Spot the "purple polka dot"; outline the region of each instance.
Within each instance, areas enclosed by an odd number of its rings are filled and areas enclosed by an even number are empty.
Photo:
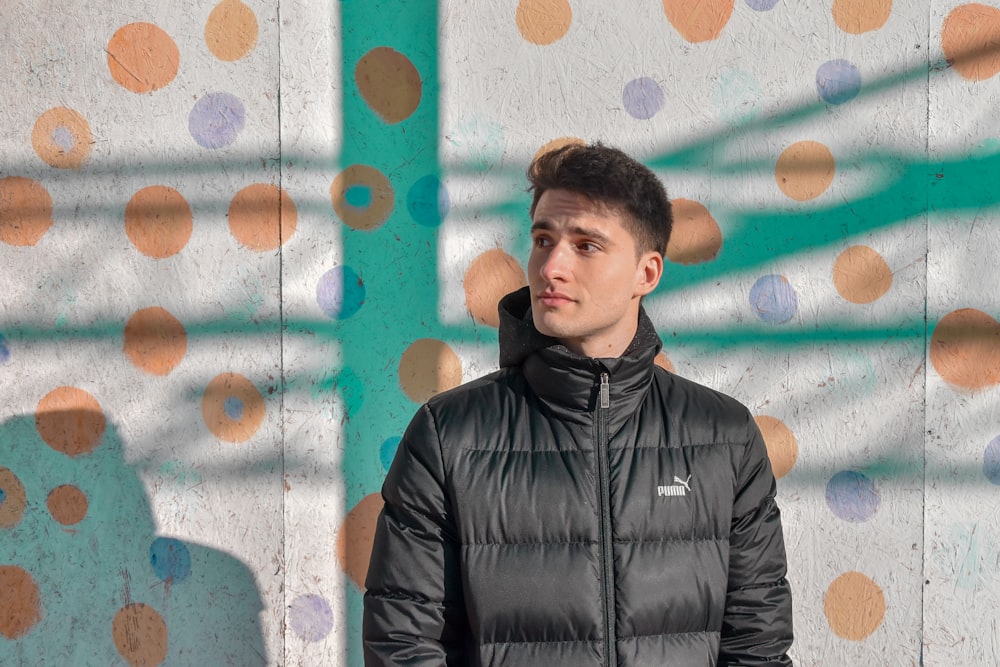
[[[664,104],[665,98],[662,90],[655,80],[648,77],[640,77],[627,83],[623,92],[623,103],[627,112],[635,118],[643,120],[651,118],[660,111]]]
[[[797,296],[795,290],[784,276],[771,274],[762,277],[755,282],[750,291],[749,298],[750,304],[754,312],[759,319],[770,324],[782,324],[793,318],[797,310]]]
[[[842,471],[833,476],[829,481],[826,488],[826,502],[833,513],[842,520],[855,523],[867,521],[877,512],[880,504],[880,495],[872,481],[863,474],[853,471]]]
[[[320,641],[328,635],[333,628],[334,620],[332,609],[327,601],[322,596],[311,594],[299,596],[292,602],[289,611],[289,623],[298,636],[307,641],[314,642]]]
[[[196,102],[189,115],[189,131],[197,143],[203,147],[211,149],[221,148],[232,144],[245,125],[245,111],[242,102],[232,94],[221,92],[207,94]]]
[[[320,279],[316,288],[316,296],[319,307],[328,317],[343,320],[356,313],[364,303],[366,293],[364,284],[361,279],[353,269],[347,266],[338,266],[326,272]]]
[[[52,142],[65,152],[71,152],[77,142],[70,130],[61,126],[54,129],[51,135]]]
[[[817,71],[816,78],[817,89],[822,99],[827,103],[836,105],[843,104],[853,99],[859,94],[861,87],[861,74],[857,67],[847,60],[832,60],[821,65]]]
[[[227,417],[233,420],[238,420],[242,418],[244,407],[243,401],[239,398],[234,396],[226,397],[224,404],[224,411]]]
[[[11,356],[11,351],[9,346],[5,338],[0,334],[0,364],[4,364],[10,360]]]
[[[983,472],[987,479],[994,485],[1000,485],[1000,435],[989,442],[985,449],[984,453]]]
[[[756,11],[768,11],[774,8],[779,0],[745,0],[747,6]]]

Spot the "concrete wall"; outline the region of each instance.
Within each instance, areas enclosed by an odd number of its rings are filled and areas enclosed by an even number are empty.
[[[1000,3],[742,0],[603,2],[593,0],[204,2],[10,1],[0,30],[5,86],[0,115],[0,663],[29,665],[360,665],[359,626],[362,586],[381,480],[409,417],[427,396],[496,368],[496,298],[522,283],[528,247],[523,169],[543,145],[596,138],[632,151],[663,176],[679,216],[663,286],[646,303],[666,345],[663,365],[745,401],[759,420],[777,471],[795,599],[797,664],[990,665],[1000,661],[995,619],[1000,585],[1000,301],[997,271],[1000,157]]]

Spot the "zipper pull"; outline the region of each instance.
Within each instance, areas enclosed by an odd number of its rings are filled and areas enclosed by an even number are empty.
[[[609,376],[607,372],[603,372],[600,377],[600,391],[599,389],[600,405],[601,408],[608,408],[610,405],[610,395]]]

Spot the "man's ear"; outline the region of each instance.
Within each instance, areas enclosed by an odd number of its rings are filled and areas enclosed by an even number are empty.
[[[643,297],[655,290],[662,276],[664,267],[663,257],[658,252],[652,251],[648,251],[641,256],[637,269],[637,281],[635,289],[635,296]]]

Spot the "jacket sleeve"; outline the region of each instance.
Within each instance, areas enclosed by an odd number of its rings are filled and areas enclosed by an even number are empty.
[[[450,503],[445,489],[443,464],[438,436],[430,410],[424,405],[413,419],[402,439],[382,489],[384,506],[377,523],[371,559],[366,581],[362,629],[365,666],[370,667],[389,665],[464,665],[463,646],[468,633],[462,594],[458,543]]]
[[[793,663],[787,655],[793,639],[791,591],[786,578],[786,558],[779,509],[775,501],[776,485],[763,440],[757,427],[748,413],[750,436],[737,473],[737,484],[730,538],[730,566],[726,605],[721,634],[719,666],[789,666]]]

